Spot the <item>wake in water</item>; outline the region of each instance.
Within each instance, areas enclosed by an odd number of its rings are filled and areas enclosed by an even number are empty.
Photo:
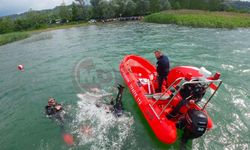
[[[75,143],[77,146],[89,149],[121,149],[122,147],[126,147],[126,143],[130,145],[133,144],[134,140],[131,144],[131,137],[133,137],[133,126],[134,120],[130,113],[127,113],[117,118],[114,114],[109,112],[109,103],[112,97],[112,93],[108,93],[102,90],[96,89],[92,89],[91,92],[87,92],[84,94],[76,94],[79,99],[77,104],[78,106],[76,116],[73,122],[73,133],[76,137]]]

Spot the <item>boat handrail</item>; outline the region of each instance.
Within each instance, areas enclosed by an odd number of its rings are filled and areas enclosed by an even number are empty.
[[[172,82],[170,86],[168,86],[167,90],[165,90],[161,96],[157,99],[156,100],[152,105],[153,106],[167,93],[171,88],[171,86],[172,88],[174,84],[178,81],[180,81],[180,84],[183,79],[184,81],[184,79],[182,76],[181,78],[177,78],[173,83]]]
[[[174,98],[178,93],[180,90],[180,88],[177,89],[177,93],[176,90],[176,88],[174,94],[169,101],[164,107],[162,111],[161,111],[159,115],[157,114],[153,107],[157,102],[159,100],[160,100],[161,97],[167,93],[165,92],[168,92],[171,88],[172,87],[173,87],[176,82],[179,81],[180,81],[177,86],[179,86],[182,82],[182,81],[186,79],[182,77],[181,78],[177,78],[168,88],[162,95],[159,99],[154,102],[153,105],[150,105],[151,108],[159,120],[161,115],[165,110],[166,110],[167,106],[171,103]]]
[[[161,118],[160,117],[170,104],[182,88],[184,86],[188,84],[194,84],[201,83],[205,84],[204,83],[208,85],[208,87],[206,89],[208,88],[210,84],[215,83],[217,82],[218,84],[216,88],[210,96],[205,104],[202,109],[202,110],[205,109],[206,106],[215,94],[221,85],[222,84],[222,80],[218,79],[219,80],[208,80],[210,79],[202,80],[193,80],[187,81],[186,82],[185,78],[179,78],[175,80],[161,96],[161,97],[154,102],[152,106],[151,104],[151,108],[154,109],[153,107],[162,96],[174,86],[177,81],[181,81],[176,85],[180,87],[177,89],[173,88],[176,90],[172,93],[173,95],[171,97],[171,98],[168,102],[163,108],[161,112],[158,114],[156,114],[157,118]],[[185,79],[185,82],[182,81],[184,81]]]
[[[178,94],[182,87],[182,86],[186,84],[188,82],[184,82],[177,90],[176,89],[173,95],[169,101],[163,108],[160,114],[159,113],[159,118],[162,114],[170,104],[173,100],[177,94]],[[181,83],[182,82],[178,83],[181,84]]]
[[[222,83],[222,80],[218,80],[219,82],[219,83],[216,89],[211,95],[208,99],[206,103],[204,105],[202,109],[203,111],[207,105],[215,94],[218,90]]]

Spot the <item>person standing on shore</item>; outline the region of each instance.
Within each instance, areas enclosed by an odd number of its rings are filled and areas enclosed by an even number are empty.
[[[167,56],[163,54],[160,50],[156,50],[154,53],[157,60],[156,66],[157,65],[158,81],[158,88],[156,90],[157,94],[158,93],[162,92],[162,85],[164,80],[165,80],[167,84],[167,78],[169,71],[169,66],[170,68],[169,61],[169,60]]]

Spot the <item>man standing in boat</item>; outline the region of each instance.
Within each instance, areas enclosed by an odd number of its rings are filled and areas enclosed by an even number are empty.
[[[169,60],[167,56],[163,54],[160,50],[156,50],[154,53],[157,60],[157,65],[158,81],[158,88],[156,90],[157,94],[158,93],[162,92],[162,85],[164,80],[165,80],[167,84],[167,78],[169,71]]]

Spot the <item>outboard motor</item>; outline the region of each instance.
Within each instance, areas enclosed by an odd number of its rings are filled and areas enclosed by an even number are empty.
[[[204,95],[206,91],[205,89],[206,89],[205,85],[203,85],[200,83],[195,83],[191,84],[188,84],[184,85],[180,91],[180,95],[181,95],[183,99],[185,99],[190,96],[191,96],[192,100],[195,100],[195,102],[199,102],[202,98]]]
[[[182,143],[187,143],[188,140],[191,139],[197,138],[202,136],[206,131],[208,122],[207,115],[202,111],[194,109],[191,109],[186,113],[185,118],[183,121],[184,128],[184,132],[182,138]]]
[[[205,94],[206,90],[206,85],[202,85],[201,83],[194,83],[190,84],[186,84],[181,88],[180,92],[179,92],[182,97],[182,99],[176,106],[166,117],[169,119],[171,119],[177,116],[178,113],[182,106],[185,106],[190,100],[194,100],[196,103],[200,101]]]

